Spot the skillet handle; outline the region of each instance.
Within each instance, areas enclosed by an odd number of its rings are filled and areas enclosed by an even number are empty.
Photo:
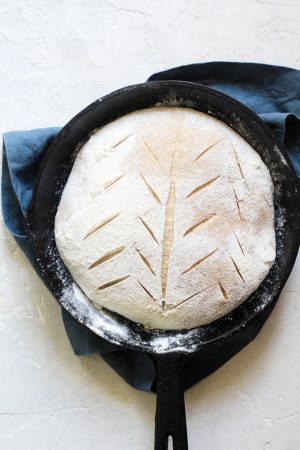
[[[157,396],[156,405],[155,428],[155,443],[154,450],[168,450],[169,435],[173,441],[173,448],[171,445],[170,449],[179,450],[188,450],[185,407],[184,398],[184,393],[181,381],[181,360],[182,356],[175,353],[169,353],[165,354],[159,354],[153,355],[157,365]]]

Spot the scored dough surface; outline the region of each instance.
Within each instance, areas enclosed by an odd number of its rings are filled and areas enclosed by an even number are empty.
[[[185,329],[207,324],[230,312],[245,300],[258,287],[269,271],[275,259],[275,240],[273,194],[273,185],[268,169],[253,148],[228,126],[216,119],[191,109],[172,107],[159,107],[134,112],[118,119],[95,132],[80,150],[64,189],[55,220],[55,237],[59,252],[74,279],[92,302],[151,328],[168,329]]]

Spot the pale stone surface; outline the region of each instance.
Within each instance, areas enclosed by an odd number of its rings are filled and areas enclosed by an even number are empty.
[[[230,2],[196,0],[185,3],[165,0],[160,2],[132,1],[29,1],[2,1],[0,19],[1,80],[0,85],[0,131],[63,124],[90,102],[116,88],[145,80],[150,73],[176,65],[208,60],[229,60],[256,61],[300,67],[299,5],[298,0]],[[153,448],[153,421],[156,397],[130,389],[97,355],[79,358],[74,355],[65,335],[58,306],[1,224],[0,237],[0,344],[1,348],[0,395],[0,448],[4,450],[100,449],[147,450]],[[299,398],[300,384],[299,321],[300,263],[299,258],[277,307],[257,339],[220,370],[187,392],[186,401],[190,449],[221,450],[294,450],[300,447],[300,417]]]

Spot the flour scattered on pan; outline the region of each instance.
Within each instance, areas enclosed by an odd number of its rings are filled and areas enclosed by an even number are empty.
[[[174,351],[189,353],[194,351],[196,344],[195,335],[198,334],[195,330],[190,330],[186,332],[178,332],[167,334],[159,331],[151,330],[151,337],[149,336],[143,340],[139,329],[136,330],[130,326],[127,321],[115,314],[98,306],[96,308],[76,283],[72,282],[67,276],[61,260],[58,256],[56,249],[49,243],[47,247],[47,252],[51,259],[51,269],[54,269],[63,286],[62,292],[59,299],[60,304],[74,316],[78,320],[99,336],[115,344],[124,346],[124,340],[127,346],[138,347],[142,344],[148,346],[150,351],[157,353],[162,353]]]
[[[118,343],[121,338],[128,341],[132,345],[139,344],[140,337],[134,333],[126,323],[118,323],[115,316],[108,311],[98,306],[91,305],[94,311],[94,324],[89,326],[95,333],[99,335],[99,329],[104,330],[103,338],[109,332],[110,338],[114,337]],[[190,340],[195,332],[192,330],[185,334],[180,333],[164,336],[159,335],[152,338],[149,343],[153,350],[158,353],[163,352],[174,351],[191,352],[194,350],[195,345],[189,345],[187,348],[186,342]],[[79,303],[78,307],[80,311],[80,304],[85,307],[92,304],[87,297],[77,285],[73,283],[71,292],[69,291],[65,293],[66,300],[70,302],[70,295],[75,296]]]
[[[274,152],[278,155],[280,159],[282,164],[286,166],[287,164],[287,162],[279,148],[275,145],[274,148]]]

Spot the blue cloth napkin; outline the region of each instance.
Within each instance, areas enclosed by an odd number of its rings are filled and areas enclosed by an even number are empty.
[[[184,80],[204,84],[229,95],[243,103],[259,115],[264,122],[268,124],[278,141],[284,144],[298,177],[300,178],[300,71],[283,67],[250,63],[212,62],[179,67],[152,75],[148,80]],[[46,128],[27,131],[17,131],[5,133],[3,137],[2,206],[4,221],[8,229],[36,269],[34,259],[24,226],[24,217],[30,201],[37,170],[49,144],[61,128]],[[155,390],[155,380],[156,372],[154,363],[148,355],[133,351],[124,351],[102,339],[79,323],[66,311],[62,309],[64,325],[69,339],[76,355],[98,353],[121,376],[135,388],[147,391]],[[203,369],[202,362],[195,357],[193,361],[189,361],[184,368],[184,379],[187,388],[208,374]],[[219,357],[222,364],[227,361]],[[233,350],[231,357],[239,350]],[[217,363],[215,369],[221,365]]]

